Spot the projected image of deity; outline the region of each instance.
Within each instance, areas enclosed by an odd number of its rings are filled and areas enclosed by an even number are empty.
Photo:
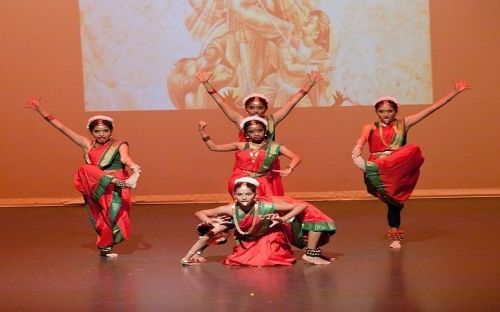
[[[297,106],[304,107],[370,105],[374,99],[382,95],[390,94],[409,104],[426,104],[432,102],[432,78],[430,46],[428,1],[402,2],[398,1],[326,0],[281,0],[269,1],[229,0],[143,1],[121,0],[98,1],[80,0],[85,103],[87,111],[209,109],[218,107],[194,75],[201,70],[214,72],[209,82],[237,107],[242,107],[241,99],[251,92],[263,93],[270,101],[270,107],[281,107],[308,79],[307,73],[318,70],[324,77]]]

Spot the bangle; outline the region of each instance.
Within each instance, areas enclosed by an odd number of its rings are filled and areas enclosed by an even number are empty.
[[[205,143],[206,142],[208,141],[211,140],[210,136],[205,136],[207,137],[202,137],[202,139]]]
[[[214,88],[213,90],[207,90],[207,93],[211,95],[212,95],[218,92],[217,89]]]
[[[49,115],[42,117],[49,122],[52,120],[56,119],[55,118],[53,115],[49,114]]]
[[[307,96],[308,91],[303,90],[305,89],[300,89],[299,92],[300,93],[305,96],[306,94]]]

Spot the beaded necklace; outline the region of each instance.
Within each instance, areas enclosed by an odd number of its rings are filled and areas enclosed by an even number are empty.
[[[385,140],[383,134],[383,128],[379,122],[378,129],[379,127],[379,134],[381,142],[383,143],[385,147],[389,148],[391,144],[388,144]],[[400,132],[397,127],[397,120],[395,120],[392,125],[393,128],[396,135],[397,133],[397,136]]]
[[[253,207],[249,212],[249,213],[253,213],[252,220],[252,224],[249,230],[245,232],[241,228],[237,219],[237,205],[235,204],[232,205],[233,218],[236,230],[242,235],[247,235],[253,232],[254,229],[256,225],[257,221],[258,202],[256,200],[255,203]]]
[[[256,144],[250,141],[249,144],[249,146],[251,150],[249,154],[251,158],[252,162],[256,163],[255,162],[257,157],[262,147],[269,142],[266,140],[265,140],[259,144],[256,145]]]

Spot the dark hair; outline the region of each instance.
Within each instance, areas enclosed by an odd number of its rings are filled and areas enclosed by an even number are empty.
[[[245,186],[249,188],[252,192],[256,194],[257,186],[253,184],[246,182],[237,182],[239,183],[235,183],[233,191],[235,193],[237,189],[238,189],[242,186]]]
[[[377,111],[380,106],[385,102],[389,103],[389,105],[393,108],[395,112],[398,112],[398,105],[394,101],[388,100],[384,100],[377,102],[375,105],[375,111]]]
[[[264,98],[257,96],[253,97],[251,97],[246,100],[244,104],[244,105],[246,109],[250,103],[257,99],[263,104],[266,110],[268,109],[268,101]]]
[[[246,134],[249,127],[249,126],[254,125],[262,125],[262,126],[266,132],[267,128],[266,126],[262,121],[258,120],[250,120],[246,122],[243,127],[244,133]]]
[[[113,128],[113,125],[111,121],[98,119],[96,120],[92,120],[94,121],[90,122],[88,129],[92,132],[95,127],[100,124],[103,124],[108,127],[112,132]]]

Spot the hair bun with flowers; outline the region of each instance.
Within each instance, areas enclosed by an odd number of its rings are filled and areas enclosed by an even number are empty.
[[[245,124],[250,121],[255,120],[262,122],[266,127],[267,129],[268,125],[268,121],[263,118],[258,116],[251,116],[244,118],[240,123],[240,129],[243,129]]]
[[[114,121],[113,118],[103,115],[97,115],[88,119],[87,126],[88,129],[90,129],[90,125],[93,121],[98,120],[105,120],[111,122],[113,124]]]
[[[243,177],[236,179],[234,183],[236,184],[239,183],[246,183],[254,185],[257,187],[259,186],[259,182],[255,179],[250,177]]]

